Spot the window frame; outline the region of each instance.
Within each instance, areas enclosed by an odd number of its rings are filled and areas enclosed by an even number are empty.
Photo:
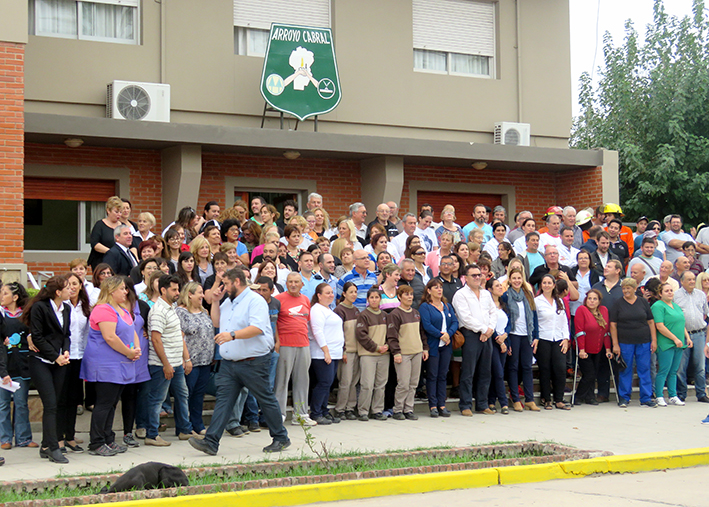
[[[45,255],[48,254],[64,254],[68,253],[85,254],[91,253],[90,234],[86,234],[86,221],[88,218],[88,207],[91,201],[65,201],[75,203],[78,207],[78,230],[77,243],[78,249],[70,250],[46,250],[24,249],[24,253]],[[24,221],[23,222],[23,231],[25,226]],[[41,199],[45,201],[50,199]],[[90,227],[94,227],[92,223]]]
[[[252,27],[247,27],[235,25],[234,28],[234,39],[235,43],[234,54],[240,56],[258,57],[263,58],[265,57],[265,53],[258,53],[254,52],[251,46],[249,35],[251,31],[260,32],[264,32],[268,43],[269,30]],[[242,45],[238,42],[243,38],[246,47],[245,52],[241,52]]]
[[[31,22],[32,34],[37,36],[61,38],[63,39],[115,43],[129,45],[141,45],[140,35],[141,5],[140,0],[72,0],[75,6],[76,12],[76,33],[71,35],[67,34],[51,32],[47,32],[39,30],[39,21],[36,14],[37,10],[37,4],[42,0],[31,0],[30,4],[31,8]],[[82,25],[83,17],[81,4],[103,4],[110,5],[125,6],[133,8],[134,35],[134,39],[125,39],[94,36],[86,35],[82,33]]]

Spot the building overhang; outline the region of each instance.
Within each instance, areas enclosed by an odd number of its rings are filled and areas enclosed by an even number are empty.
[[[259,129],[227,126],[131,121],[113,119],[33,113],[25,113],[25,140],[32,143],[47,144],[63,144],[66,138],[80,137],[86,146],[160,150],[181,145],[200,145],[204,151],[281,157],[285,151],[296,150],[305,158],[338,158],[352,160],[362,160],[385,156],[403,157],[406,165],[420,165],[470,167],[473,162],[485,162],[488,169],[557,172],[571,171],[603,166],[603,150],[586,150],[527,147],[410,138],[352,135],[273,129]]]

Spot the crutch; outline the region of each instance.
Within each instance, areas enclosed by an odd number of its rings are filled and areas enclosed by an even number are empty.
[[[574,338],[575,348],[575,364],[574,371],[573,386],[571,400],[571,405],[573,406],[575,402],[575,398],[577,387],[577,377],[579,357],[578,338],[576,337]]]
[[[619,396],[619,392],[617,388],[616,380],[615,379],[615,375],[611,358],[609,357],[608,356],[608,361],[609,363],[611,380],[613,384],[613,388],[615,389],[616,395],[616,400],[620,400]]]

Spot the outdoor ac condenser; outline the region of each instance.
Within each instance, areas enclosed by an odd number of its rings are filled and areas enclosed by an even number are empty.
[[[525,123],[499,122],[495,123],[494,136],[494,144],[523,146],[530,146],[530,124]]]
[[[170,122],[170,85],[164,84],[132,82],[115,80],[107,86],[107,98],[106,105],[107,117],[126,120]]]

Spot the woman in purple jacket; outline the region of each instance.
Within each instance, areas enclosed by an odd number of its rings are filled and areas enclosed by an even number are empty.
[[[81,369],[81,379],[96,383],[97,398],[91,420],[89,453],[94,455],[109,456],[126,451],[126,447],[115,443],[115,435],[112,428],[116,405],[120,398],[125,385],[141,381],[143,366],[137,362],[143,353],[140,340],[135,328],[133,315],[126,308],[128,291],[122,277],[110,277],[102,282],[100,295],[89,319],[89,335]]]

